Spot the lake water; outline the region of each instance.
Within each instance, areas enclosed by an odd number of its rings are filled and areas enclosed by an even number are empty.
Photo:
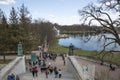
[[[69,37],[67,38],[61,38],[57,41],[59,41],[58,44],[64,46],[68,47],[71,43],[75,46],[74,47],[84,50],[98,50],[98,51],[103,49],[103,45],[105,40],[103,38],[100,40],[98,40],[98,36],[101,36],[99,35],[89,35],[85,36],[81,35],[69,35]],[[115,44],[112,44],[105,49],[107,50],[112,50],[110,49],[120,51],[120,46],[116,45],[116,48],[115,46],[114,48]],[[86,41],[89,36],[90,38],[90,40],[88,42]],[[112,36],[113,35],[107,34],[104,35],[108,36]],[[108,41],[107,42],[107,43],[112,41],[110,40]]]

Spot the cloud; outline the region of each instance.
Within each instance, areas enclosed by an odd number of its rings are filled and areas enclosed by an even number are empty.
[[[15,0],[0,0],[0,5],[6,5],[13,4],[17,1]]]
[[[51,14],[49,15],[47,16],[49,17],[55,17],[55,15]]]

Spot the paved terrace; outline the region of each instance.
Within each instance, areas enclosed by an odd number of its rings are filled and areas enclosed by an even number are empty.
[[[111,71],[109,67],[110,66],[104,65],[100,65],[100,63],[95,62],[95,60],[90,59],[83,57],[76,56],[76,58],[80,65],[81,64],[83,65],[81,66],[95,65],[95,79],[96,77],[100,79],[98,80],[120,80],[120,68],[118,68],[114,71]]]
[[[50,62],[52,62],[50,63],[54,66],[56,66],[61,69],[62,69],[62,75],[63,75],[61,79],[57,78],[54,78],[54,74],[50,75],[49,75],[48,79],[46,79],[45,74],[46,73],[41,73],[39,70],[39,76],[35,78],[32,77],[32,73],[31,73],[28,71],[24,74],[21,75],[20,80],[75,80],[75,79],[72,73],[68,72],[67,70],[67,66],[65,66],[64,67],[63,62],[61,57],[57,57],[56,61],[55,62],[51,60],[48,60],[47,63]],[[104,74],[102,75],[106,76],[107,79],[105,80],[120,80],[120,75],[119,77],[120,73],[120,69],[118,68],[114,71],[110,71],[108,66],[103,65],[102,67],[100,64],[93,62],[87,60],[82,57],[83,58],[76,56],[76,58],[81,65],[82,63],[82,66],[85,66],[91,64],[91,65],[95,65],[95,77],[98,76],[98,72],[100,74]],[[7,56],[7,59],[13,59],[17,56]],[[29,58],[29,57],[27,54],[27,58]],[[1,65],[2,68],[4,65]],[[109,76],[111,79],[108,79]],[[3,58],[1,57],[0,57],[1,59]],[[101,80],[103,80],[102,78]]]
[[[54,72],[53,74],[49,74],[48,77],[49,78],[46,78],[45,73],[46,72],[41,73],[39,70],[38,77],[34,77],[33,79],[32,72],[31,74],[28,70],[25,74],[22,74],[20,78],[21,80],[75,80],[75,79],[73,75],[74,74],[67,71],[67,66],[65,66],[63,65],[63,61],[61,57],[57,57],[56,60],[56,61],[49,60],[48,58],[47,63],[47,65],[50,61],[51,65],[58,67],[57,68],[62,70],[62,77],[59,79],[60,78],[55,78]]]

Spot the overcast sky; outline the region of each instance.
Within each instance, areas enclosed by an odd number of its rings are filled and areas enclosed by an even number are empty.
[[[32,16],[33,19],[37,19],[42,18],[46,20],[49,20],[50,22],[57,23],[61,25],[67,25],[76,24],[80,24],[80,17],[78,13],[78,10],[83,8],[84,7],[88,4],[92,2],[94,3],[97,1],[95,0],[0,0],[0,7],[2,10],[2,12],[3,10],[8,17],[9,17],[10,11],[12,6],[16,8],[16,9],[22,5],[23,2],[24,4],[28,9],[28,10]]]

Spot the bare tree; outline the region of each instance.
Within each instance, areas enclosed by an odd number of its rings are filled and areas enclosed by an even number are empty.
[[[49,44],[51,44],[51,43],[53,40],[55,36],[55,34],[53,30],[53,24],[48,21],[40,20],[41,19],[37,20],[36,20],[34,24],[33,23],[32,32],[34,33],[34,37],[36,35],[39,42],[39,45],[42,45],[45,41]]]
[[[114,10],[118,12],[120,12],[120,0],[99,0],[99,3],[101,3],[102,8],[104,5],[105,9],[111,10]]]
[[[102,0],[98,1],[102,4],[100,6],[96,6],[92,4],[91,4],[85,7],[81,10],[79,10],[79,14],[80,14],[83,20],[84,25],[86,23],[88,23],[89,26],[90,24],[91,26],[92,22],[96,21],[101,25],[99,26],[103,26],[100,28],[104,28],[99,32],[101,33],[99,37],[99,41],[100,40],[104,38],[104,42],[103,49],[100,53],[102,62],[103,62],[104,57],[108,54],[110,53],[111,54],[112,52],[116,52],[112,49],[108,51],[106,51],[106,49],[109,45],[114,44],[116,47],[116,45],[120,46],[120,40],[119,31],[117,30],[120,26],[120,11],[119,13],[120,9],[120,0]],[[116,18],[117,19],[113,19],[110,14],[110,11],[111,13],[114,9],[117,14],[118,12],[118,14]],[[113,35],[113,37],[107,36],[103,33],[108,33],[112,35]],[[109,43],[108,40],[111,40]]]

